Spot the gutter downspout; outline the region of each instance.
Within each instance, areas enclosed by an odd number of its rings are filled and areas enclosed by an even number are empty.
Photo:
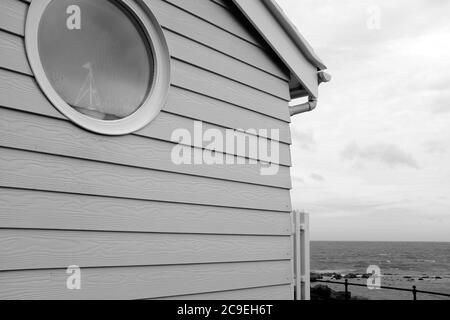
[[[303,113],[312,111],[317,107],[318,99],[312,96],[309,96],[309,98],[308,102],[301,104],[293,106],[290,106],[290,115],[293,116]]]
[[[293,116],[307,112],[313,111],[317,106],[318,102],[317,98],[313,96],[309,96],[308,98],[308,102],[297,105],[291,106],[289,107],[290,111],[290,115]],[[324,83],[331,81],[331,75],[323,71],[322,71],[318,73],[318,80],[319,84]]]

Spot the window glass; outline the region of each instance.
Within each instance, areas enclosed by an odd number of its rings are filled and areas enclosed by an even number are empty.
[[[38,41],[39,55],[47,77],[55,90],[68,104],[81,113],[95,119],[106,120],[116,120],[125,118],[135,112],[145,101],[152,85],[154,74],[154,64],[151,47],[140,25],[130,12],[115,1],[103,0],[53,0],[48,4],[41,18],[38,33]],[[75,18],[79,17],[79,24],[74,27],[69,26],[71,14],[76,14]],[[78,13],[69,9],[74,4],[80,9]]]

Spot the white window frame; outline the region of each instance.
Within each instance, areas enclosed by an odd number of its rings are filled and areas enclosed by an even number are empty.
[[[140,130],[154,120],[166,102],[170,85],[170,56],[168,46],[161,27],[156,18],[143,0],[113,0],[124,6],[140,24],[149,44],[153,55],[154,67],[153,80],[146,99],[134,113],[122,119],[109,121],[92,118],[77,111],[65,101],[61,97],[56,91],[47,77],[39,55],[38,39],[39,25],[43,14],[49,3],[56,0],[33,0],[28,11],[25,34],[25,44],[29,62],[38,84],[51,103],[63,114],[72,121],[86,130],[105,135],[125,135]]]

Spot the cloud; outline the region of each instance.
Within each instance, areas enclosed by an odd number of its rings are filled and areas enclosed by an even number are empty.
[[[318,174],[313,173],[313,174],[310,175],[311,179],[312,179],[318,182],[324,182],[325,180],[326,179],[322,176]]]
[[[357,143],[353,142],[346,147],[341,154],[344,159],[355,161],[366,161],[379,162],[392,168],[401,167],[401,166],[419,169],[418,165],[414,158],[399,147],[393,144],[376,144],[364,147],[360,147]]]
[[[395,1],[377,0],[368,1],[348,0],[337,3],[332,0],[277,0],[327,66],[333,77],[332,82],[320,86],[319,107],[312,113],[292,118],[293,162],[292,174],[302,177],[305,182],[294,184],[292,200],[296,207],[310,211],[315,227],[312,234],[314,238],[366,240],[402,240],[415,239],[450,241],[450,218],[446,225],[436,222],[433,226],[423,218],[432,213],[449,217],[450,199],[446,190],[450,190],[450,171],[450,128],[449,124],[450,110],[450,59],[442,59],[450,56],[450,20],[448,16],[450,0],[399,0]],[[381,30],[367,29],[368,8],[377,4],[381,10]],[[311,173],[325,174],[326,182],[319,183],[311,177]],[[368,218],[377,227],[367,227]],[[371,170],[357,170],[365,167]]]
[[[438,90],[435,94],[439,96],[432,100],[432,103],[431,112],[440,115],[445,114],[450,112],[450,91],[445,92],[439,91]]]
[[[293,128],[292,132],[295,143],[298,143],[301,148],[308,151],[312,151],[316,149],[317,143],[314,134],[312,130],[306,131],[301,131],[294,129]]]
[[[293,182],[295,185],[300,184],[305,184],[304,178],[303,180],[301,177],[295,176],[293,178]]]
[[[445,153],[446,153],[447,149],[443,142],[434,140],[430,140],[425,142],[424,141],[423,145],[426,153],[432,155],[441,155]]]

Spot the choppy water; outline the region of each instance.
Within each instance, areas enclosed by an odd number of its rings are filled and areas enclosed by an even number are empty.
[[[450,294],[450,243],[404,242],[311,242],[311,268],[313,272],[336,272],[342,274],[354,273],[359,274],[365,274],[369,265],[376,265],[380,267],[383,275],[382,280],[382,285],[409,288],[416,284],[418,290],[442,292]],[[404,299],[411,300],[413,294],[386,290],[370,290],[363,288],[351,287],[352,294],[368,297],[372,299]],[[436,297],[419,294],[418,299],[443,299]],[[350,280],[359,283],[365,283],[365,279]],[[335,289],[344,290],[342,286],[331,286]]]

